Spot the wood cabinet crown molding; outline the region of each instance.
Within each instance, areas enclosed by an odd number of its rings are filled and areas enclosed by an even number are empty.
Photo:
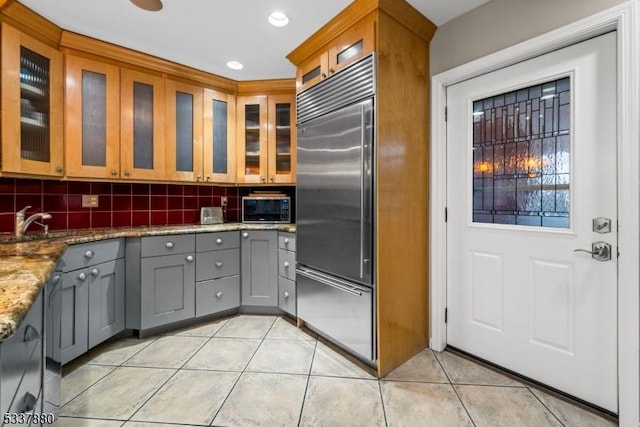
[[[334,39],[371,13],[378,11],[386,13],[428,43],[436,31],[436,26],[408,3],[404,0],[355,0],[339,14],[318,30],[303,43],[285,57],[296,66],[328,44]]]
[[[16,1],[10,0],[0,0],[0,21],[8,24],[50,46],[57,48],[61,37],[62,30],[50,21],[34,12]]]
[[[238,81],[237,94],[239,96],[262,95],[290,94],[295,92],[295,79],[289,79],[257,80],[253,81]]]

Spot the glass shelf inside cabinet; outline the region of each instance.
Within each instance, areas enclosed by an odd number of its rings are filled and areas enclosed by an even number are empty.
[[[49,108],[50,104],[49,87],[50,83],[49,72],[49,59],[21,46],[20,55],[20,117],[21,139],[21,155],[23,159],[46,162],[50,161],[49,130]]]

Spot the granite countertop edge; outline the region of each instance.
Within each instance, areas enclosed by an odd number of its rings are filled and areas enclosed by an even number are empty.
[[[295,232],[295,224],[259,224],[226,223],[207,225],[188,225],[145,227],[115,228],[54,232],[45,238],[37,234],[18,239],[10,235],[0,235],[0,342],[10,338],[19,327],[21,322],[42,290],[68,246],[78,244],[123,237],[140,237],[245,230],[269,230]]]

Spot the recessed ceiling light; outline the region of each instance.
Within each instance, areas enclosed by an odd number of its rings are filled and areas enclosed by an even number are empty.
[[[271,24],[277,27],[281,27],[285,26],[289,23],[289,19],[284,13],[276,11],[269,15],[268,20]]]
[[[239,70],[243,68],[243,64],[237,61],[230,61],[225,65],[230,68],[234,70]]]
[[[161,0],[130,0],[133,4],[142,9],[149,11],[158,11],[162,9],[163,5]]]

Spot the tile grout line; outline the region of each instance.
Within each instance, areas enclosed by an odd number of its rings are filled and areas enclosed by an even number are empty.
[[[300,411],[297,425],[300,426],[302,420],[302,416],[306,399],[306,395],[307,393],[312,371],[313,366],[315,359],[318,343],[318,342],[317,338],[314,345],[314,349],[313,354],[309,368],[309,371],[307,376],[307,380],[302,398],[302,404],[300,408]]]
[[[530,387],[525,387],[532,396],[533,394],[534,399],[536,399],[554,418],[558,420],[558,421],[562,426],[566,426],[565,425],[555,413],[551,408],[550,408],[534,393],[532,391]]]
[[[60,410],[66,406],[85,392],[103,379],[115,370],[118,366],[108,365],[81,365],[81,367],[88,366],[108,366],[112,369],[106,373],[102,376],[97,379],[74,396],[71,399],[60,406]],[[60,398],[62,398],[62,393],[60,390]],[[80,369],[79,367],[75,370]]]
[[[441,361],[432,350],[434,357],[440,366],[448,380],[449,380],[449,384],[454,392],[459,401],[468,417],[474,427],[477,426],[471,415],[468,409],[462,400],[460,396],[458,391],[454,385],[447,371]]]
[[[385,425],[386,426],[388,426],[388,422],[387,418],[386,411],[385,403],[382,391],[381,379],[379,377],[377,380],[380,397],[381,401],[383,414]]]

